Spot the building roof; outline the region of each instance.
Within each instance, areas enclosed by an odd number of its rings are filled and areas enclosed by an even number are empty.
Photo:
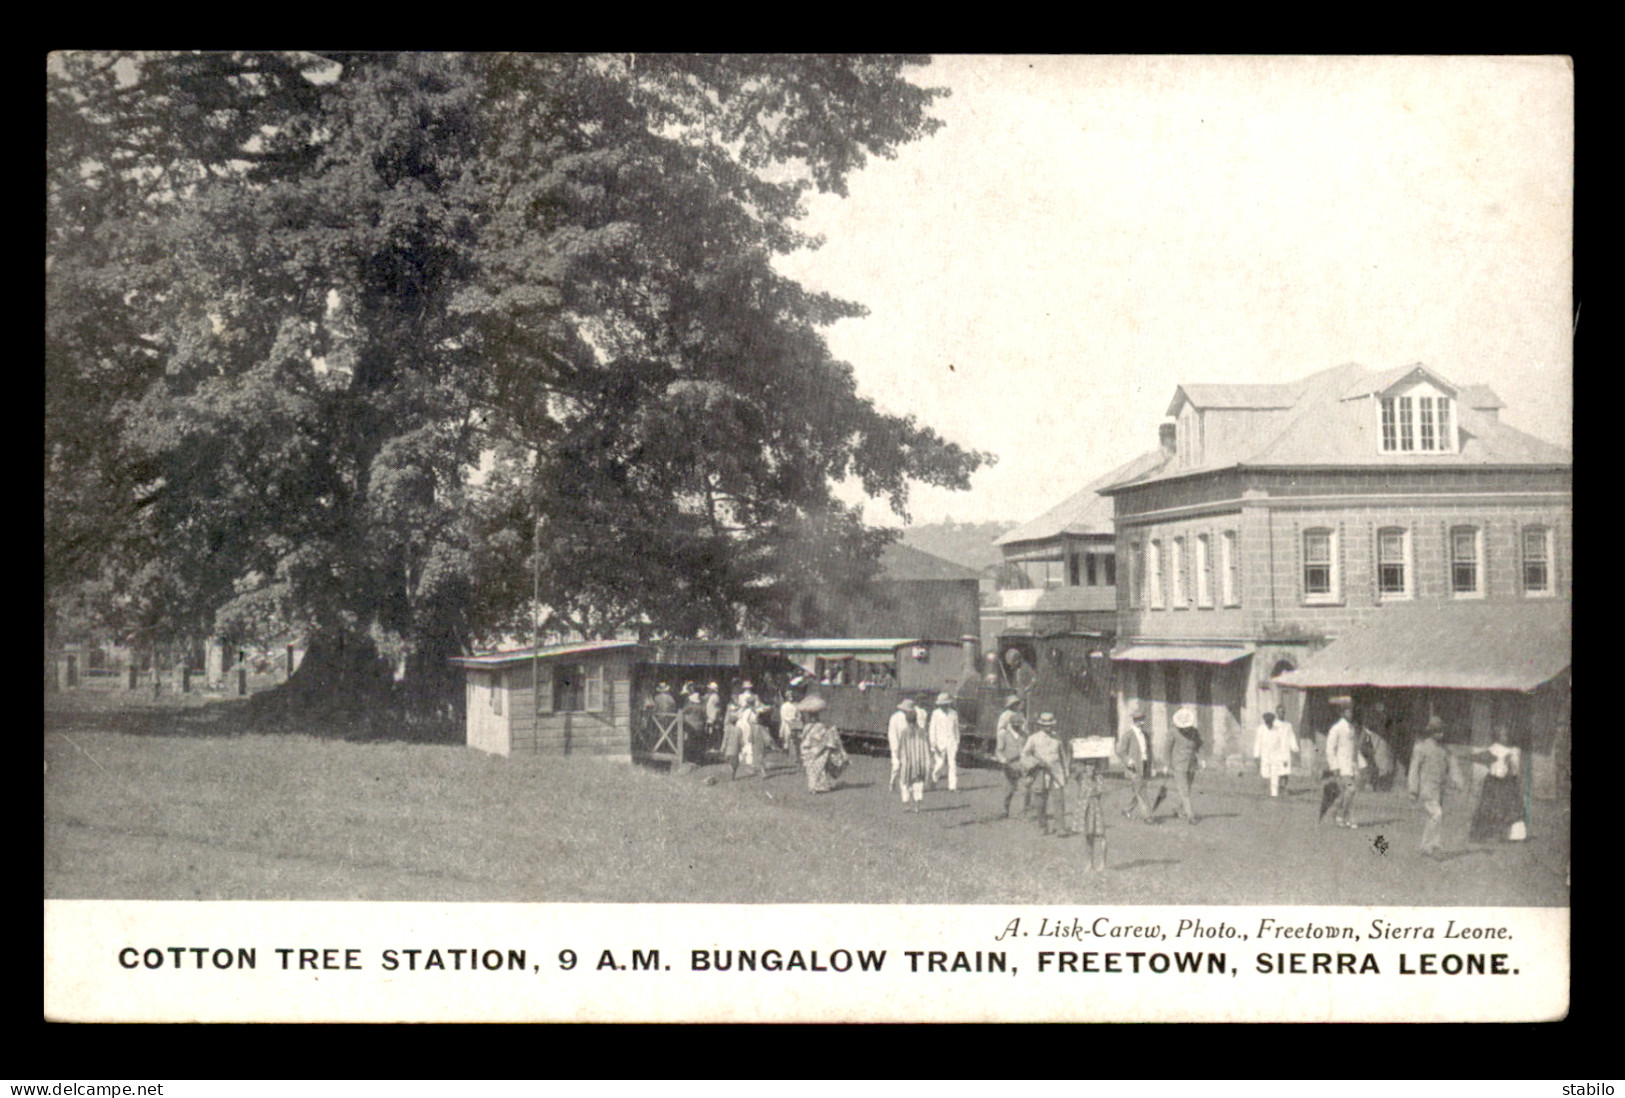
[[[764,639],[752,642],[750,647],[762,650],[781,651],[814,652],[835,658],[838,653],[887,653],[901,647],[923,643],[919,638],[813,638],[809,639]]]
[[[1401,383],[1415,379],[1426,379],[1453,396],[1459,393],[1458,388],[1420,362],[1406,366],[1402,366],[1379,371],[1366,371],[1359,375],[1351,386],[1342,394],[1340,399],[1348,400],[1385,392]]]
[[[484,668],[501,666],[530,660],[604,652],[619,649],[639,647],[639,642],[632,640],[608,640],[565,643],[537,648],[532,647],[473,656],[452,658],[449,663],[467,668]]]
[[[1199,408],[1275,409],[1291,407],[1301,393],[1301,385],[1287,384],[1213,384],[1189,383],[1178,387],[1166,415],[1175,417],[1184,403],[1188,402]]]
[[[879,559],[881,580],[902,581],[941,580],[980,580],[979,572],[944,558],[895,541],[882,550]]]
[[[1110,498],[1099,495],[1101,488],[1153,474],[1169,461],[1170,456],[1160,448],[1140,455],[1131,461],[1110,471],[1039,516],[1011,530],[995,540],[994,545],[1006,546],[1024,542],[1045,540],[1063,535],[1114,535],[1113,504]]]
[[[1571,609],[1567,600],[1524,600],[1496,602],[1466,601],[1412,603],[1385,607],[1307,660],[1302,668],[1280,675],[1275,682],[1294,687],[1342,687],[1490,689],[1529,691],[1562,673],[1571,662]]]
[[[1244,430],[1229,434],[1205,425],[1203,462],[1193,466],[1171,461],[1155,473],[1106,487],[1109,493],[1132,483],[1164,479],[1223,468],[1303,466],[1382,467],[1443,467],[1525,465],[1572,466],[1571,452],[1501,423],[1495,411],[1504,405],[1486,385],[1457,386],[1420,363],[1377,372],[1350,362],[1309,376],[1289,385],[1243,386],[1182,385],[1176,394],[1174,408],[1187,400],[1199,410],[1251,415]],[[1375,395],[1415,375],[1424,376],[1444,390],[1458,394],[1455,411],[1458,447],[1452,452],[1383,453],[1378,449]],[[1274,406],[1284,390],[1296,394],[1289,407]],[[1248,390],[1256,390],[1262,395],[1247,397]]]

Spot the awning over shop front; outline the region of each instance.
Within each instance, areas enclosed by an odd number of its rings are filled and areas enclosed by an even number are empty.
[[[1433,688],[1530,691],[1562,673],[1571,663],[1571,608],[1565,600],[1525,600],[1501,602],[1416,603],[1385,607],[1307,660],[1301,668],[1283,674],[1274,681],[1285,686],[1308,688],[1326,687]]]
[[[1183,661],[1213,664],[1228,664],[1252,654],[1252,647],[1239,645],[1212,645],[1208,646],[1136,644],[1113,652],[1112,657],[1116,661],[1140,662]]]

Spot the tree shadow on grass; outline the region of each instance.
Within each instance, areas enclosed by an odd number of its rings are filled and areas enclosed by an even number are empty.
[[[356,742],[402,742],[451,745],[464,744],[462,719],[444,708],[412,708],[405,697],[378,690],[366,695],[314,696],[279,684],[244,698],[173,694],[157,699],[106,692],[48,699],[43,727],[46,732],[90,732],[159,737],[224,737],[251,734],[297,735]]]

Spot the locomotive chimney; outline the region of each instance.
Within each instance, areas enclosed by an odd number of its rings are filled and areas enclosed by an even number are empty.
[[[960,674],[960,693],[973,692],[980,681],[981,650],[979,638],[975,635],[965,634],[960,639],[962,654],[962,666]]]

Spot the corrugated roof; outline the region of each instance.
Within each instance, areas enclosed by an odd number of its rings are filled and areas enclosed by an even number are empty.
[[[606,651],[615,649],[639,647],[638,641],[629,640],[609,640],[605,641],[575,642],[542,647],[538,649],[534,647],[467,657],[456,657],[448,661],[455,665],[476,668],[503,665],[531,660]]]
[[[888,652],[903,646],[921,643],[920,638],[815,638],[811,639],[765,639],[751,643],[750,647],[763,650],[776,651],[824,652]]]
[[[1165,415],[1176,417],[1183,403],[1189,402],[1197,408],[1278,409],[1291,407],[1298,397],[1299,384],[1187,383],[1178,386]]]
[[[1440,388],[1454,395],[1460,392],[1458,387],[1421,363],[1413,364],[1364,374],[1342,394],[1340,399],[1348,400],[1383,392],[1418,374],[1426,378]]]
[[[900,581],[939,580],[979,580],[980,574],[976,571],[944,558],[895,541],[884,548],[879,557],[882,579]]]
[[[995,540],[994,545],[1002,546],[1057,537],[1064,534],[1083,535],[1114,535],[1113,504],[1110,498],[1101,496],[1098,492],[1104,487],[1145,476],[1161,468],[1169,459],[1169,455],[1159,448],[1143,454],[1105,474],[1041,515],[1011,530]]]
[[[1117,661],[1138,662],[1183,661],[1217,664],[1227,664],[1250,655],[1253,650],[1253,645],[1189,645],[1135,644],[1112,652],[1112,658]]]
[[[1152,481],[1228,467],[1336,466],[1450,467],[1500,465],[1573,465],[1571,452],[1507,426],[1492,413],[1501,403],[1486,386],[1455,386],[1419,363],[1377,372],[1351,362],[1310,376],[1292,386],[1300,392],[1297,401],[1267,430],[1261,430],[1248,446],[1200,466],[1183,466],[1174,461],[1142,481]],[[1384,453],[1380,450],[1378,417],[1372,395],[1419,370],[1459,393],[1456,407],[1457,447],[1453,452]],[[1114,492],[1121,484],[1104,489]]]
[[[1571,609],[1567,600],[1521,600],[1494,602],[1462,601],[1403,604],[1385,607],[1306,661],[1303,667],[1275,679],[1281,684],[1299,687],[1351,687],[1531,690],[1562,673],[1571,663]]]

